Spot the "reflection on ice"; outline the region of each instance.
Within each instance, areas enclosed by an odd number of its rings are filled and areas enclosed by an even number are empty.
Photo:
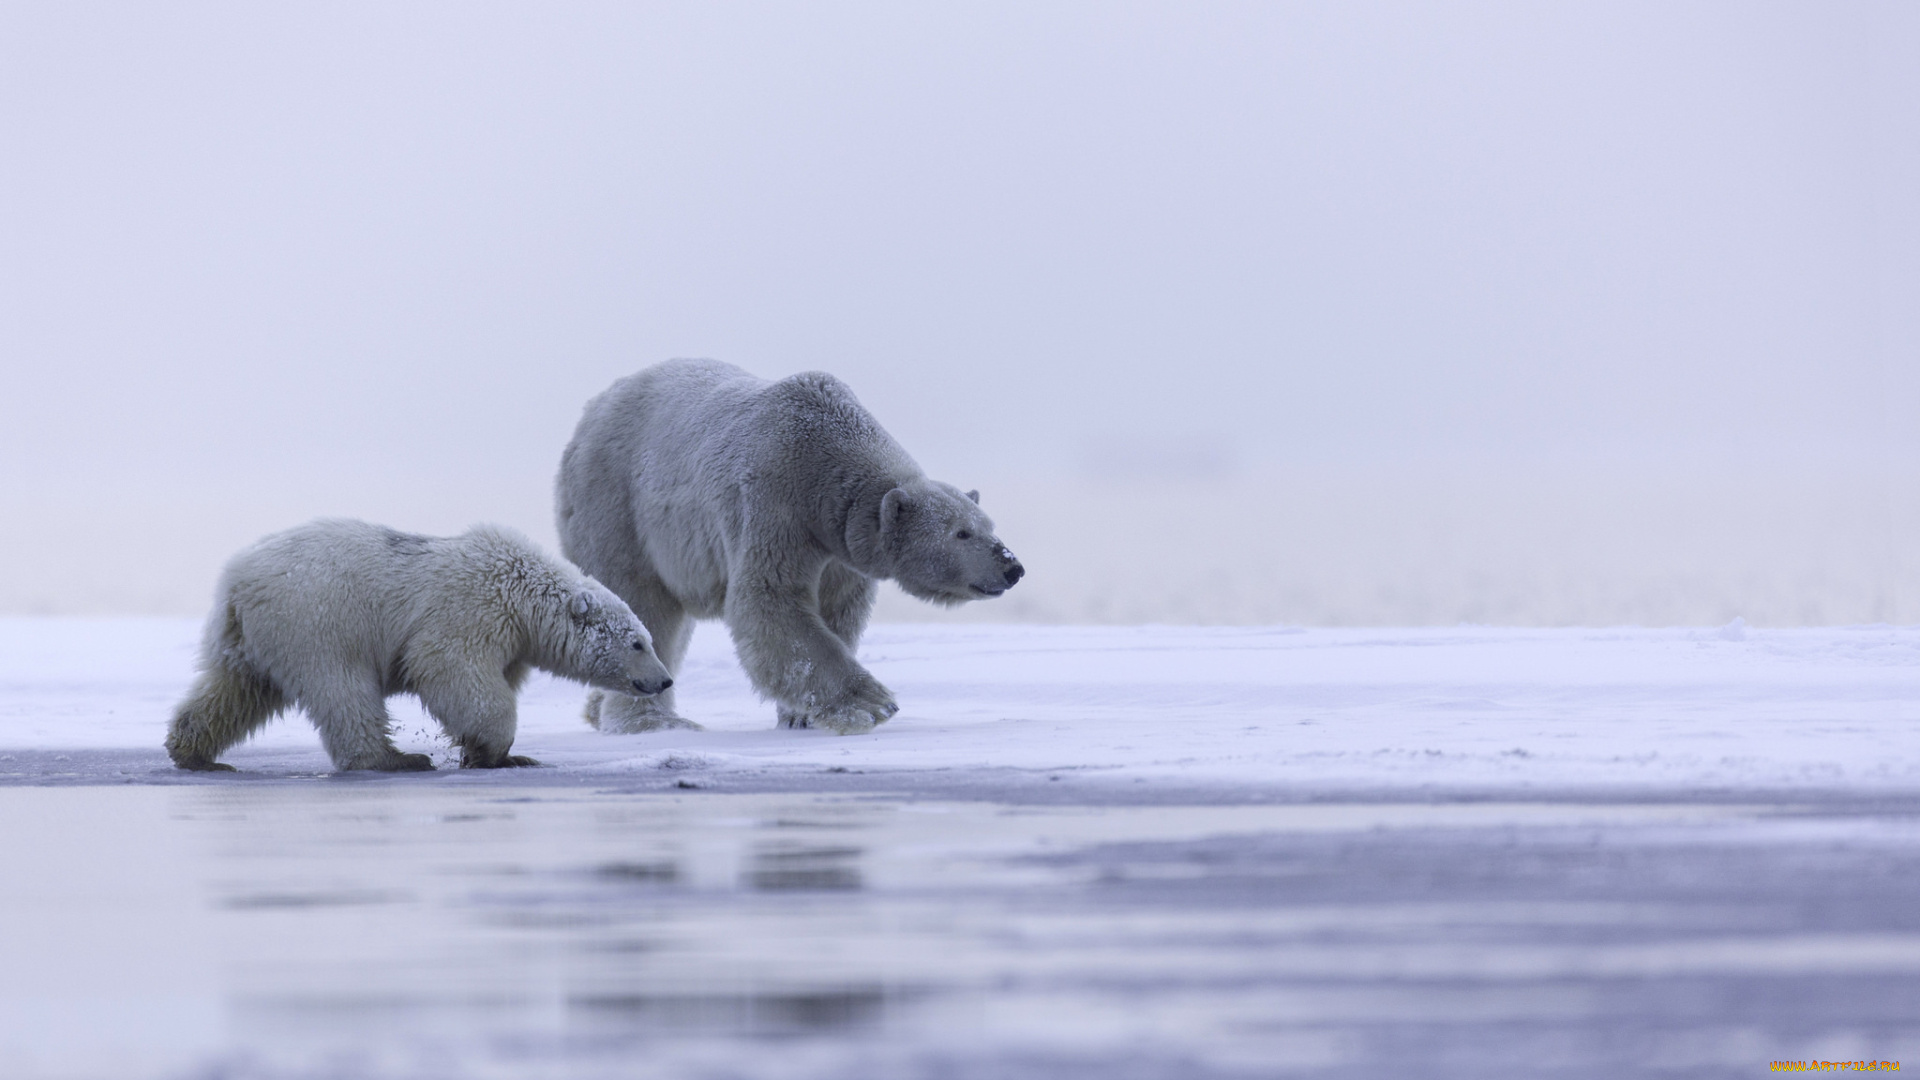
[[[880,1017],[890,995],[885,988],[871,986],[779,993],[686,995],[670,993],[600,994],[577,995],[568,999],[569,1020],[583,1023],[588,1028],[616,1029],[631,1033],[656,1032],[666,1034],[720,1033],[756,1036],[834,1031],[874,1022]]]
[[[41,1001],[0,1030],[5,1076],[277,1080],[716,1075],[730,1077],[1236,1077],[1341,1067],[1382,1075],[1575,1075],[1685,1059],[1690,1075],[1741,1074],[1825,1038],[1826,1057],[1920,1058],[1920,917],[1909,902],[1920,873],[1920,830],[1905,809],[1852,816],[1739,806],[1447,803],[1046,807],[799,795],[612,794],[554,791],[502,800],[495,788],[325,783],[166,788],[0,789],[6,820],[70,823],[12,839],[11,863],[39,871],[0,884],[0,920],[46,932],[10,940],[5,999]],[[121,1042],[91,1038],[103,999],[116,996]]]
[[[619,881],[663,884],[676,882],[681,875],[678,866],[670,861],[640,863],[634,862],[613,862],[598,866],[594,872],[601,877]]]
[[[355,891],[288,893],[264,893],[234,896],[222,901],[220,906],[233,910],[245,910],[279,908],[305,908],[405,902],[413,897],[407,892]]]
[[[747,887],[765,891],[802,890],[857,890],[863,885],[857,863],[863,849],[855,847],[798,847],[767,845],[755,851],[752,865],[745,876]]]

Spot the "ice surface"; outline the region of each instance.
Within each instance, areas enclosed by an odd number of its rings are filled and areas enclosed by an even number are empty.
[[[158,746],[169,709],[191,675],[192,621],[0,621],[0,1075],[25,1080],[486,1080],[490,1078],[1165,1077],[1754,1075],[1770,1060],[1920,1060],[1920,629],[1650,631],[1178,629],[880,626],[863,652],[904,711],[869,737],[776,730],[713,628],[697,634],[680,705],[710,730],[604,737],[579,722],[580,689],[542,680],[524,695],[520,746],[548,769],[334,776],[304,720],[288,717],[227,758],[243,771],[210,777],[171,770]],[[450,758],[415,708],[396,708],[403,741]]]
[[[1058,776],[1062,782],[1106,788],[1135,784],[1279,791],[1300,787],[1557,789],[1570,786],[1911,788],[1920,778],[1920,628],[1756,629],[1741,624],[1698,630],[1111,628],[881,624],[868,636],[862,659],[898,696],[903,712],[868,738],[775,730],[772,706],[754,698],[719,627],[701,628],[680,677],[680,709],[710,729],[609,737],[580,721],[582,689],[539,677],[523,693],[518,750],[556,766],[543,779],[697,773],[710,780],[761,786],[830,768],[922,776],[945,789],[960,776]],[[86,780],[102,761],[136,779],[174,780],[159,749],[168,715],[190,678],[197,624],[186,620],[13,620],[0,620],[0,778]],[[282,718],[227,759],[253,775],[311,774],[328,768],[312,728],[298,715]],[[436,728],[407,697],[393,701],[401,743],[453,759]],[[52,759],[75,750],[141,751],[104,758]]]

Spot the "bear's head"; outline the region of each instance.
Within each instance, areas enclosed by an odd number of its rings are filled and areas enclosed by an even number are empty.
[[[653,695],[668,689],[674,682],[653,648],[650,634],[626,604],[593,578],[582,578],[575,584],[567,605],[571,657],[576,675],[596,688],[634,695]]]
[[[994,534],[992,520],[978,507],[978,491],[963,493],[953,486],[935,481],[921,480],[886,492],[880,507],[880,541],[895,580],[905,592],[921,599],[948,606],[1001,595],[1024,575],[1024,567]]]

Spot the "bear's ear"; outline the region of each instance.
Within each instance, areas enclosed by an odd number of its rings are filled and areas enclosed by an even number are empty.
[[[883,497],[880,509],[880,526],[883,533],[901,521],[909,507],[908,497],[902,488],[893,488]]]
[[[978,506],[980,500],[980,492],[976,489],[966,491],[965,496]]]
[[[581,590],[574,593],[569,605],[570,613],[577,618],[584,618],[594,610],[595,602],[591,593],[585,590]]]

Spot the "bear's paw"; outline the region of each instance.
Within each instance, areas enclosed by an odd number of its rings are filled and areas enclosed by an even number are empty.
[[[607,734],[632,734],[671,729],[704,730],[702,726],[661,707],[657,700],[597,691],[589,698],[586,715],[590,724]]]
[[[899,709],[890,692],[876,680],[866,677],[858,681],[837,701],[829,705],[804,711],[780,708],[779,721],[781,727],[823,729],[842,735],[867,733],[896,715]]]
[[[374,759],[337,763],[337,767],[345,771],[363,770],[391,772],[434,771],[435,767],[429,755],[422,753],[408,753],[395,750]]]

